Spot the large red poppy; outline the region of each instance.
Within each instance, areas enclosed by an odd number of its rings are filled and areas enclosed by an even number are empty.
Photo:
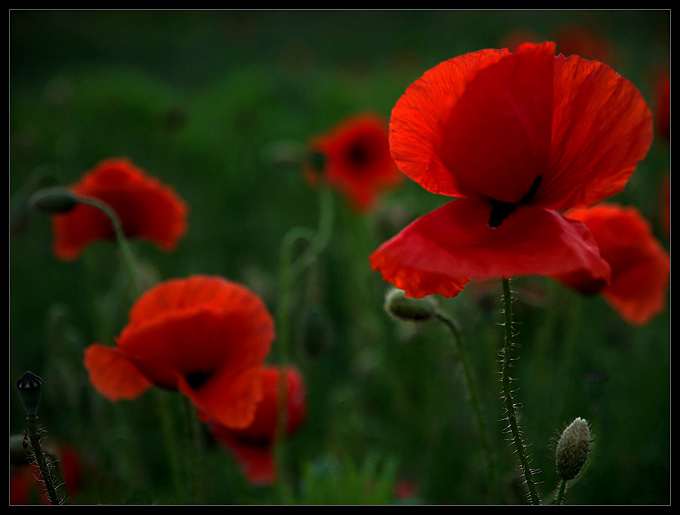
[[[390,140],[391,152],[401,171],[432,193],[459,198],[416,220],[371,255],[371,267],[382,272],[383,278],[415,298],[436,293],[451,297],[459,293],[470,278],[478,279],[527,275],[584,275],[605,285],[611,273],[586,225],[564,217],[557,211],[589,206],[622,190],[639,161],[645,157],[652,140],[651,113],[636,87],[602,63],[554,54],[554,43],[520,45],[512,54],[507,49],[478,51],[440,63],[409,87],[392,110]]]
[[[96,167],[85,174],[78,183],[70,186],[70,190],[77,195],[95,198],[109,205],[119,217],[123,231],[126,236],[152,242],[165,251],[172,251],[186,231],[187,206],[170,187],[149,176],[127,159],[117,158],[101,161]],[[80,204],[66,214],[60,214],[52,216],[54,235],[54,253],[61,260],[75,260],[86,246],[96,241],[116,239],[111,220],[99,210],[88,205]]]
[[[273,482],[277,477],[273,453],[278,421],[278,394],[281,375],[285,369],[286,391],[287,389],[285,434],[290,435],[296,431],[302,423],[306,415],[306,393],[303,379],[297,368],[289,367],[284,369],[274,366],[268,366],[261,370],[263,381],[263,396],[257,407],[253,421],[249,426],[241,429],[233,429],[214,423],[209,426],[211,433],[232,452],[249,481],[254,484],[264,484]]]
[[[590,292],[597,291],[618,311],[625,320],[634,325],[642,325],[665,309],[670,270],[670,258],[659,242],[654,237],[649,223],[634,207],[623,207],[611,204],[600,204],[588,209],[573,209],[564,214],[567,218],[580,221],[587,225],[595,238],[602,256],[611,265],[611,281],[609,285],[598,290],[591,284],[579,282],[573,278],[563,281],[568,285],[580,291]]]
[[[373,205],[379,193],[398,184],[403,178],[390,154],[387,121],[372,113],[363,113],[344,120],[327,133],[312,138],[308,144],[309,158],[304,170],[308,180],[313,184],[320,180],[325,180],[330,186],[339,190],[347,197],[354,208],[361,212],[369,210]]]
[[[101,394],[112,401],[136,398],[153,385],[172,390],[178,390],[192,401],[202,421],[214,420],[229,427],[243,427],[251,423],[257,403],[262,395],[260,367],[270,348],[274,335],[273,321],[262,300],[245,287],[218,277],[194,276],[186,279],[174,279],[163,282],[142,295],[131,310],[128,324],[117,339],[115,347],[93,344],[86,349],[84,362],[92,384]]]

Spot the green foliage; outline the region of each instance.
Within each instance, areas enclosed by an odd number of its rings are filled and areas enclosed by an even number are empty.
[[[9,190],[11,205],[9,320],[10,434],[22,434],[26,415],[12,385],[28,369],[45,379],[39,415],[54,442],[69,442],[82,452],[87,472],[76,501],[85,504],[173,504],[183,502],[168,471],[168,459],[153,395],[112,404],[93,391],[81,362],[83,350],[92,343],[112,344],[127,320],[129,302],[113,243],[94,244],[76,263],[57,262],[51,254],[52,234],[48,218],[26,211],[29,196],[38,186],[67,186],[105,157],[125,156],[175,189],[190,207],[189,231],[174,254],[166,254],[143,242],[133,243],[147,282],[197,273],[218,274],[249,286],[276,312],[279,253],[285,233],[294,226],[317,228],[318,194],[306,185],[294,161],[287,161],[309,138],[357,111],[370,110],[387,116],[404,89],[431,66],[462,53],[503,45],[504,37],[519,28],[550,40],[564,24],[585,24],[610,41],[618,58],[614,68],[634,83],[653,106],[655,72],[670,66],[668,11],[375,11],[11,11],[10,16],[10,155]],[[467,288],[455,299],[438,299],[439,308],[457,320],[478,383],[480,401],[495,451],[498,484],[489,485],[478,432],[449,332],[437,324],[403,326],[387,316],[382,305],[389,286],[369,267],[367,255],[409,222],[444,201],[409,182],[385,196],[375,212],[358,217],[337,194],[334,232],[316,267],[294,284],[291,360],[301,367],[308,391],[308,418],[285,448],[291,469],[289,502],[300,504],[394,504],[396,484],[411,479],[418,495],[409,502],[428,504],[516,504],[525,502],[525,492],[517,480],[516,459],[504,440],[498,356],[502,343],[500,284],[483,293]],[[598,439],[584,478],[569,487],[568,504],[666,504],[670,502],[670,311],[638,329],[628,325],[599,297],[582,297],[550,281],[531,277],[513,281],[519,359],[512,371],[521,424],[544,499],[556,482],[553,433],[578,416],[587,419]],[[228,452],[203,433],[202,492],[208,504],[278,504],[283,500],[277,487],[250,486]],[[638,206],[667,247],[659,221],[659,185],[670,168],[669,145],[657,136],[649,154],[617,201]],[[182,408],[176,398],[163,392],[178,431],[182,431]]]

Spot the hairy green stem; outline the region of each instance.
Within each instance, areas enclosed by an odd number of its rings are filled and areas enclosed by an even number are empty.
[[[512,302],[510,286],[510,279],[502,278],[503,299],[505,320],[504,325],[504,342],[502,354],[502,379],[503,397],[508,423],[508,427],[512,435],[512,439],[525,479],[529,492],[529,496],[532,504],[537,505],[541,503],[538,495],[529,461],[525,453],[525,446],[521,436],[516,415],[515,404],[510,383],[511,383],[510,370],[512,363],[511,355],[513,344],[513,321]]]
[[[33,454],[37,463],[50,500],[51,504],[56,505],[60,504],[57,491],[56,481],[49,466],[41,447],[40,441],[40,437],[37,426],[37,417],[33,416],[27,417],[28,425],[28,432]]]
[[[455,349],[462,366],[467,388],[477,425],[484,453],[486,459],[489,478],[489,487],[496,484],[496,471],[495,462],[489,441],[486,426],[483,415],[472,368],[470,361],[462,341],[461,335],[456,325],[451,318],[444,313],[437,311],[436,316],[449,330],[453,337]]]
[[[176,493],[182,493],[183,498],[185,495],[185,486],[182,480],[181,469],[179,461],[177,439],[174,427],[174,422],[171,417],[167,402],[166,393],[155,389],[156,403],[158,411],[161,421],[161,425],[170,464],[170,470]]]
[[[555,500],[553,504],[560,505],[563,503],[564,496],[566,488],[567,480],[562,479],[560,482],[558,490],[556,494]]]
[[[188,486],[190,498],[193,504],[200,504],[202,501],[201,482],[201,453],[202,453],[200,424],[196,415],[194,406],[186,396],[182,396],[186,426],[185,429],[187,456],[187,468],[189,475]]]

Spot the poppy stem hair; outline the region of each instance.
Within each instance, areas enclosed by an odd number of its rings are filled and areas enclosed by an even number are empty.
[[[93,207],[104,213],[111,221],[115,234],[117,243],[122,257],[123,265],[129,278],[133,293],[133,298],[138,298],[142,291],[136,271],[134,256],[125,236],[119,217],[113,209],[107,204],[96,198],[79,195],[76,198],[79,203]]]
[[[533,479],[533,475],[529,460],[525,452],[525,445],[521,436],[516,414],[516,407],[511,386],[510,369],[512,365],[511,353],[513,345],[513,318],[510,279],[502,278],[504,317],[504,345],[501,353],[502,359],[502,396],[508,424],[506,431],[511,432],[511,440],[515,447],[529,492],[530,503],[536,505],[540,504],[540,499]]]

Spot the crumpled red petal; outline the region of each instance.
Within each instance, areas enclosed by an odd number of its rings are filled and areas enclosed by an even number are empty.
[[[127,356],[118,349],[97,344],[93,344],[86,349],[84,355],[84,365],[89,374],[91,383],[103,396],[112,401],[133,399],[141,395],[153,385],[133,364]]]
[[[442,134],[442,125],[447,117],[450,109],[464,92],[467,84],[480,69],[497,61],[508,54],[508,50],[481,50],[448,60],[427,71],[422,77],[408,87],[406,91],[393,108],[390,123],[390,146],[393,158],[402,172],[425,188],[433,193],[459,197],[462,193],[454,173],[447,169],[438,153],[446,136]]]
[[[80,182],[70,187],[75,194],[96,198],[108,204],[118,215],[124,232],[126,236],[152,242],[164,251],[172,251],[186,231],[186,216],[188,209],[185,203],[173,190],[156,179],[148,176],[128,160],[123,158],[101,161],[95,168],[84,175]],[[100,210],[81,204],[68,213],[52,216],[54,235],[54,251],[57,258],[68,261],[76,259],[87,245],[96,241],[113,240],[115,235],[111,222]]]
[[[241,427],[250,422],[261,393],[259,370],[274,338],[273,321],[263,302],[245,287],[218,277],[194,276],[187,279],[176,279],[163,282],[141,296],[131,311],[130,322],[117,339],[118,346],[110,351],[120,358],[104,367],[90,367],[90,380],[106,397],[127,398],[116,392],[122,380],[116,378],[117,374],[124,378],[133,369],[151,384],[171,390],[179,390],[194,402],[203,419],[216,419],[226,426]]]
[[[581,273],[605,285],[609,281],[610,267],[601,256],[593,238],[586,226],[574,220],[568,220],[556,212],[529,205],[521,205],[496,228],[487,226],[492,206],[485,199],[464,198],[453,201],[418,219],[382,246],[371,255],[371,268],[381,271],[384,279],[404,290],[408,296],[419,297],[431,294],[439,294],[449,297],[457,294],[469,278],[477,279],[531,275],[547,275]]]
[[[610,264],[612,271],[610,285],[597,289],[594,284],[578,282],[563,278],[558,278],[569,286],[583,292],[599,291],[606,300],[632,325],[643,325],[666,308],[670,269],[670,260],[669,255],[654,236],[650,225],[635,208],[618,206],[613,204],[601,204],[588,209],[577,209],[569,211],[564,215],[570,219],[579,220],[588,226],[594,236],[603,257]]]
[[[554,97],[550,173],[544,175],[540,189],[533,199],[532,203],[560,211],[578,207],[588,207],[621,191],[640,162],[647,154],[653,138],[653,125],[651,113],[645,100],[633,84],[602,63],[584,60],[574,56],[567,58],[561,55],[555,58]]]

